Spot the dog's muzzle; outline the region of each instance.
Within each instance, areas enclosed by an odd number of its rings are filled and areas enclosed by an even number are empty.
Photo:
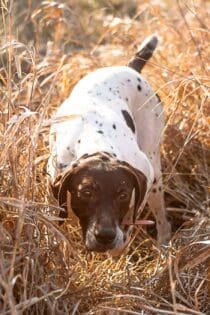
[[[102,252],[110,251],[111,250],[116,249],[120,246],[121,248],[123,243],[125,239],[124,234],[120,227],[118,226],[105,226],[95,225],[90,227],[89,227],[86,232],[85,238],[85,242],[87,249],[91,251]]]

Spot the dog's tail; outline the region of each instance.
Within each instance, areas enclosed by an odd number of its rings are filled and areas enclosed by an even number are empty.
[[[129,61],[128,66],[132,68],[138,72],[141,72],[142,69],[146,63],[152,56],[155,49],[158,43],[158,39],[157,36],[153,35],[153,36],[146,38],[142,44],[141,45],[138,52],[137,52],[133,58]]]

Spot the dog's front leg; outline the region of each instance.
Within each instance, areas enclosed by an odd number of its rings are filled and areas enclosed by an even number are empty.
[[[161,173],[157,174],[157,172],[156,171],[154,184],[148,198],[148,204],[154,215],[156,220],[156,225],[158,236],[158,246],[165,245],[169,242],[171,235],[171,226],[167,219],[166,211],[165,206],[164,199],[164,195],[162,183],[162,178]]]

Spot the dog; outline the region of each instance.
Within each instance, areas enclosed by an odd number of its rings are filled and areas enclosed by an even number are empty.
[[[130,61],[127,66],[117,66],[101,68],[83,77],[76,85],[70,95],[58,109],[51,127],[50,138],[50,157],[48,161],[48,173],[50,177],[50,184],[54,196],[63,209],[60,213],[60,217],[66,219],[70,210],[78,217],[82,230],[85,245],[88,250],[99,252],[122,252],[129,242],[132,228],[136,223],[137,217],[147,202],[154,214],[156,222],[159,244],[164,244],[170,239],[170,225],[167,219],[165,210],[162,183],[160,152],[160,140],[164,125],[163,108],[159,97],[154,92],[147,81],[139,73],[152,55],[158,41],[156,36],[152,36],[143,43],[140,49]],[[140,223],[151,223],[146,221],[140,221]]]

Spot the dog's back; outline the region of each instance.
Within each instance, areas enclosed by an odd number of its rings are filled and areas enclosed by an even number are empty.
[[[153,175],[149,163],[144,163],[145,158],[144,155],[144,144],[148,143],[144,139],[144,134],[152,132],[153,128],[152,116],[162,111],[157,107],[158,100],[156,96],[146,80],[138,73],[130,67],[126,66],[110,67],[102,68],[91,73],[86,76],[76,85],[68,99],[62,104],[57,113],[56,117],[70,116],[66,120],[54,125],[53,133],[56,133],[56,148],[51,148],[56,154],[56,169],[63,172],[69,164],[76,160],[85,154],[92,154],[96,152],[103,151],[109,152],[115,155],[118,159],[126,161],[135,167],[145,170],[144,171],[153,182]],[[145,116],[149,109],[150,116],[143,129],[144,133],[139,132],[139,125],[143,126],[145,121]],[[52,167],[48,170],[52,174]],[[140,145],[143,150],[138,150]],[[55,171],[54,176],[58,176]],[[151,111],[155,109],[155,113]]]

